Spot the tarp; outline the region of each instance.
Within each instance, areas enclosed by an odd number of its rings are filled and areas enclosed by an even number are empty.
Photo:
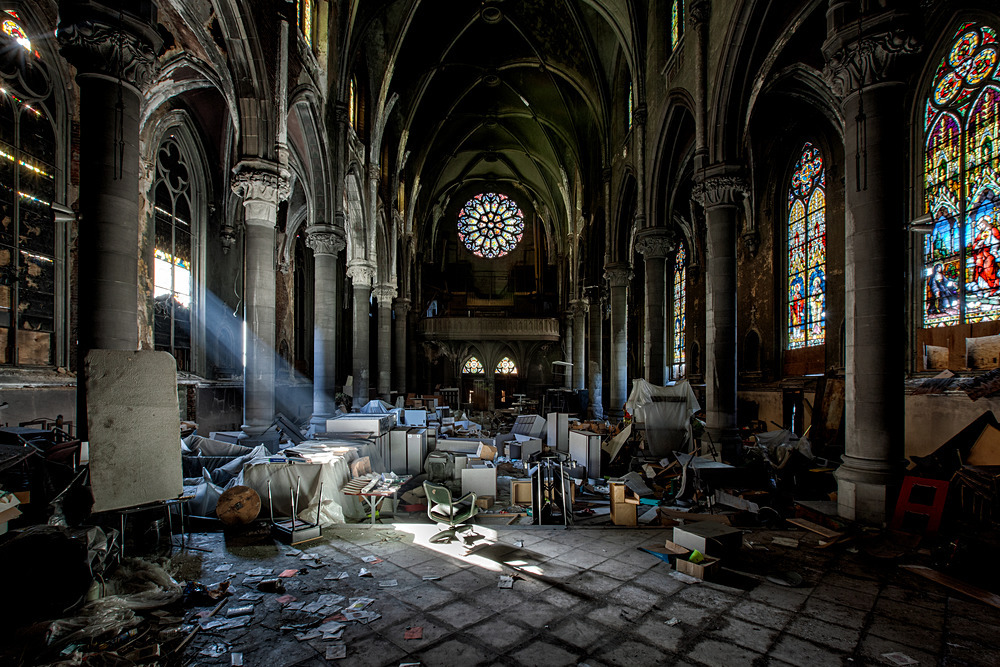
[[[788,429],[781,429],[755,435],[756,441],[767,449],[769,457],[779,468],[783,467],[792,451],[797,451],[810,460],[814,458],[811,448],[811,443],[807,438],[798,436]]]
[[[393,410],[395,406],[379,399],[374,399],[361,408],[359,412],[366,414],[389,414],[391,410]]]
[[[688,381],[684,380],[665,386],[654,385],[642,379],[633,380],[633,387],[626,404],[626,408],[633,416],[634,422],[644,428],[646,442],[653,456],[664,456],[673,451],[690,449],[692,439],[690,418],[701,408]]]

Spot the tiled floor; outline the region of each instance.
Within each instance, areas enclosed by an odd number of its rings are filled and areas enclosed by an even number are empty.
[[[746,550],[732,563],[744,576],[730,574],[729,583],[684,583],[671,576],[670,566],[637,548],[662,545],[670,530],[608,528],[571,530],[528,527],[498,530],[478,526],[477,532],[485,537],[470,554],[462,544],[436,546],[426,541],[435,529],[425,523],[375,527],[343,526],[327,531],[323,539],[300,547],[323,563],[286,580],[289,595],[309,603],[324,593],[373,598],[381,618],[366,624],[348,623],[342,641],[296,640],[295,631],[282,631],[280,626],[327,617],[335,610],[326,609],[317,616],[283,607],[271,593],[257,604],[250,626],[241,629],[200,631],[185,654],[197,664],[231,664],[228,654],[213,659],[200,654],[204,648],[225,642],[229,651],[243,652],[245,665],[275,667],[330,664],[367,666],[420,662],[424,665],[618,665],[634,667],[649,665],[835,665],[890,664],[881,656],[897,651],[924,665],[1000,665],[997,631],[1000,611],[964,598],[898,568],[895,563],[869,562],[859,553],[818,548],[814,535],[796,533],[802,544],[797,550],[770,545],[771,533],[757,531],[746,539],[769,546],[767,552]],[[213,550],[200,555],[203,582],[220,578],[214,568],[230,562],[237,596],[254,589],[241,584],[247,570],[258,568],[303,568],[303,558],[285,545],[227,546],[223,533],[194,534],[192,544]],[[790,588],[766,581],[768,572],[795,569],[804,579],[802,587]],[[328,647],[344,642],[348,657],[334,661],[324,660]],[[498,575],[518,573],[513,589],[498,589]],[[422,626],[423,639],[403,639],[407,627]],[[347,570],[348,579],[327,581],[326,575]],[[372,571],[371,578],[357,576],[363,566]],[[378,556],[381,563],[365,564],[365,556]],[[395,579],[393,588],[379,585]]]

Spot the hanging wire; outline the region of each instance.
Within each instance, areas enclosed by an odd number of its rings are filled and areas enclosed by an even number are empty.
[[[855,118],[856,126],[856,192],[867,190],[868,180],[867,139],[867,118],[864,108],[864,71],[859,64],[858,113]],[[858,13],[858,32],[856,46],[859,58],[861,57],[862,21],[864,10],[863,4],[864,0],[859,0]]]

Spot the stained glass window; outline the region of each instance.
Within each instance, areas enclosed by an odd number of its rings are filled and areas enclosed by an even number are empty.
[[[933,228],[924,240],[924,327],[935,327],[1000,319],[1000,281],[997,264],[1000,253],[1000,124],[1000,75],[998,71],[1000,48],[995,29],[967,22],[956,32],[950,48],[936,69],[932,94],[926,99],[924,169],[925,213],[932,214]]]
[[[356,77],[352,77],[349,82],[348,117],[349,124],[353,127],[356,127],[357,115],[356,80]]]
[[[671,37],[670,48],[672,52],[678,45],[680,38],[683,34],[684,28],[684,5],[683,0],[673,0],[671,10]]]
[[[20,20],[16,12],[12,11],[5,11],[6,15],[12,18],[4,18],[0,24],[0,28],[5,34],[13,39],[25,49],[30,52],[32,51],[31,43],[26,32],[18,22]]]
[[[514,362],[509,357],[505,357],[498,362],[495,371],[497,373],[507,375],[516,375],[518,371]]]
[[[484,374],[484,368],[481,362],[475,357],[471,357],[466,361],[462,371],[465,374]]]
[[[472,253],[480,257],[487,258],[496,258],[501,257],[514,250],[522,237],[524,229],[523,214],[514,201],[505,195],[497,193],[481,193],[469,200],[458,214],[458,237]]]
[[[193,287],[192,272],[192,198],[190,172],[176,139],[168,138],[159,149],[157,157],[156,178],[153,189],[155,218],[154,284],[154,348],[172,353],[180,370],[191,370],[191,311]]]
[[[794,169],[787,197],[788,205],[788,349],[795,349],[823,344],[825,340],[826,246],[825,195],[825,168],[820,150],[808,141],[804,146]]]
[[[630,82],[628,90],[627,103],[627,126],[629,130],[632,128],[633,120],[634,103],[633,94],[633,87]]]
[[[312,21],[311,0],[298,0],[299,20],[299,25],[303,35],[307,44],[311,46],[312,40]]]
[[[672,310],[673,320],[673,361],[672,365],[674,378],[684,377],[685,372],[686,350],[685,328],[686,324],[686,252],[682,245],[678,250],[675,257],[673,284],[673,306]]]

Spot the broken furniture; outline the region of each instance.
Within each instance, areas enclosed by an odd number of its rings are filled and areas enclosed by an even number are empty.
[[[453,499],[451,491],[446,487],[425,481],[423,485],[427,498],[427,515],[434,522],[448,526],[448,529],[441,531],[430,538],[430,542],[434,543],[449,542],[459,537],[459,533],[466,529],[473,530],[472,526],[465,523],[478,513],[479,508],[476,503],[477,497],[475,493],[466,494],[457,500]]]
[[[366,503],[370,514],[370,526],[374,526],[380,509],[386,498],[393,497],[393,513],[398,504],[397,495],[401,486],[411,478],[409,475],[391,478],[386,478],[382,475],[373,473],[370,478],[362,477],[351,480],[342,490],[344,495],[357,497]]]
[[[570,495],[574,482],[567,474],[561,461],[557,461],[553,459],[543,459],[530,472],[532,488],[532,513],[535,525],[540,525],[555,522],[551,519],[557,512],[560,516],[560,523],[568,526],[572,512],[572,502]]]
[[[268,483],[268,497],[272,534],[279,540],[293,545],[317,539],[322,536],[322,529],[320,523],[320,507],[322,507],[323,486],[320,484],[319,497],[316,513],[316,518],[314,522],[310,522],[297,519],[298,509],[298,498],[300,489],[301,479],[298,479],[294,492],[291,496],[291,513],[290,518],[276,521],[274,517],[270,479]]]
[[[677,545],[692,550],[696,550],[704,554],[724,558],[739,551],[742,545],[742,530],[714,521],[698,521],[673,528],[673,542]]]
[[[633,387],[626,404],[626,409],[633,415],[636,429],[644,432],[646,445],[652,456],[663,457],[675,451],[690,451],[692,447],[691,417],[701,408],[688,381],[683,380],[669,386],[656,386],[640,378],[633,382]]]
[[[949,485],[946,481],[908,476],[904,478],[891,524],[893,530],[902,530],[908,514],[927,517],[926,525],[923,532],[927,535],[935,535],[939,528],[947,497]],[[918,489],[933,489],[933,496],[931,502],[925,503],[914,499],[914,487]]]

